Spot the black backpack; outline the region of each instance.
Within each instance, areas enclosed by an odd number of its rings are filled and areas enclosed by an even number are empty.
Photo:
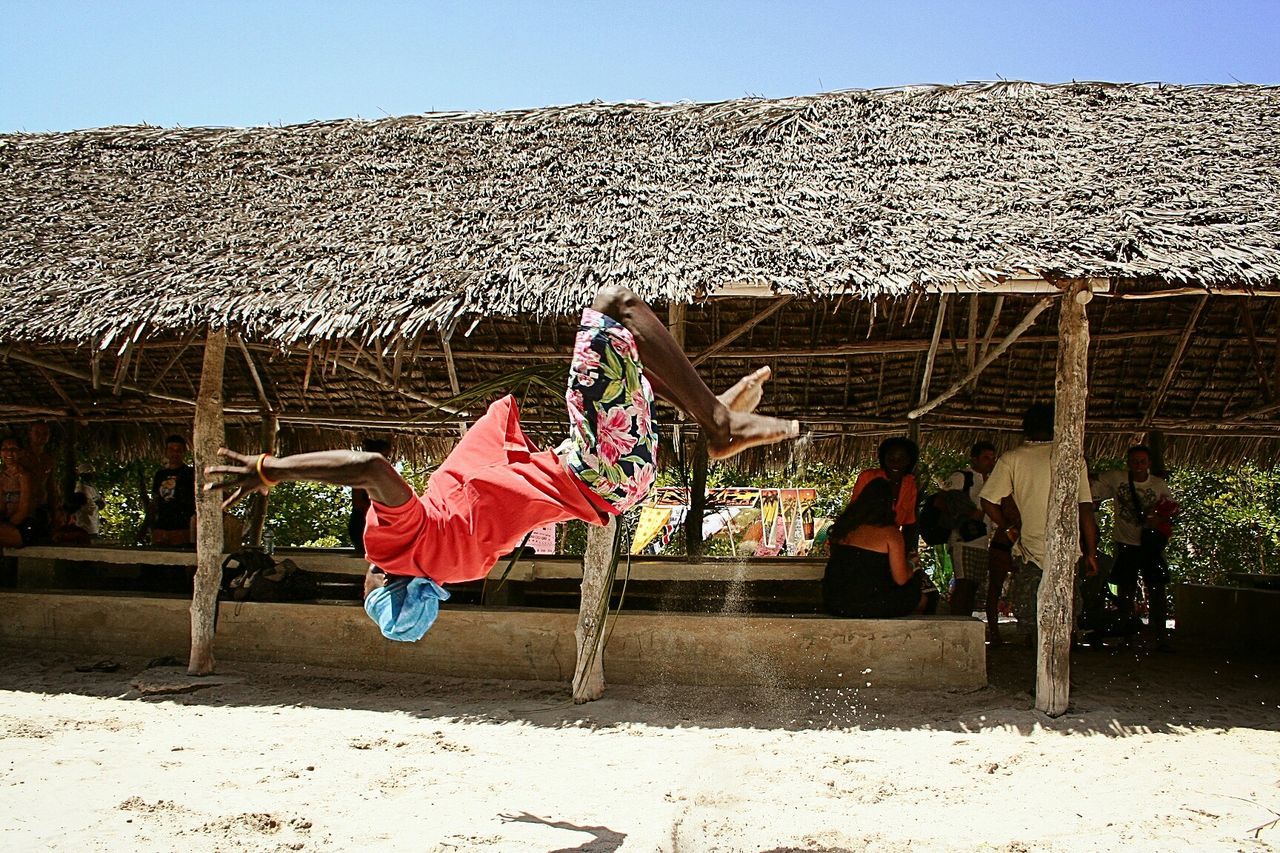
[[[283,602],[313,600],[318,597],[320,589],[317,579],[310,573],[300,570],[291,560],[285,559],[278,563],[260,549],[246,548],[228,555],[223,564],[223,582],[220,598],[234,601]]]
[[[960,530],[965,542],[985,534],[985,527],[967,516],[967,512],[974,507],[969,493],[973,485],[973,471],[963,470],[964,484],[961,490],[938,490],[921,499],[917,513],[917,525],[921,537],[927,545],[945,544],[954,530]]]

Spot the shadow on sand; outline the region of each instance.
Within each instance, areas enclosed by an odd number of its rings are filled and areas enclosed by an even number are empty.
[[[1280,731],[1280,662],[1216,651],[1184,649],[1178,653],[1079,651],[1072,658],[1072,706],[1068,713],[1053,720],[1033,709],[1034,660],[1030,648],[1007,645],[989,649],[989,686],[965,693],[878,688],[873,673],[851,673],[849,688],[692,687],[672,684],[610,685],[603,700],[574,706],[565,683],[478,680],[229,661],[221,662],[219,675],[182,693],[146,696],[132,686],[140,680],[185,680],[181,668],[148,668],[148,660],[119,656],[116,672],[93,671],[94,662],[61,653],[0,647],[0,690],[50,694],[63,693],[202,706],[293,706],[411,714],[418,717],[493,724],[519,721],[537,727],[603,729],[633,725],[667,728],[926,730],[959,733],[998,729],[1028,733],[1038,729],[1064,734],[1113,737],[1241,728]]]

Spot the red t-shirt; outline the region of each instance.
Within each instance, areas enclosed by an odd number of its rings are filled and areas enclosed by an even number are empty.
[[[522,432],[515,400],[509,395],[493,403],[429,479],[423,495],[396,508],[373,502],[366,518],[365,545],[367,558],[388,573],[427,577],[441,584],[464,582],[485,577],[501,555],[511,552],[530,530],[549,523],[573,519],[601,525],[616,511],[571,474],[553,451],[539,451]]]

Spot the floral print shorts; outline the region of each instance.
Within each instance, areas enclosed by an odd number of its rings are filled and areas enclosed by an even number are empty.
[[[649,381],[645,378],[634,338],[628,329],[602,313],[587,307],[578,326],[566,397],[571,435],[556,450],[568,469],[586,483],[588,487],[621,513],[639,503],[654,485],[657,436],[652,417],[654,396]]]

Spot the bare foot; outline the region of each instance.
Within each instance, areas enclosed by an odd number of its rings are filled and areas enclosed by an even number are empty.
[[[752,447],[776,443],[783,440],[798,437],[800,432],[798,420],[785,420],[730,409],[730,415],[727,439],[708,442],[708,457],[713,460],[726,459]]]
[[[771,376],[771,370],[770,366],[764,366],[742,378],[732,387],[718,396],[719,400],[731,411],[746,413],[754,412],[762,398],[763,390],[763,385]]]

